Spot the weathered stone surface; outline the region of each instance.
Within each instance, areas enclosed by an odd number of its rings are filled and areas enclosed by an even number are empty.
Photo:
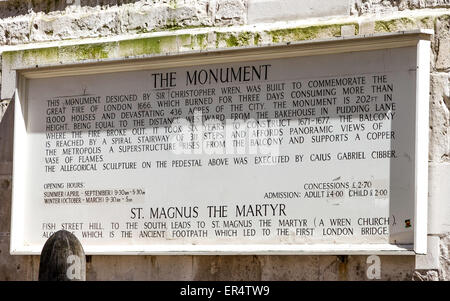
[[[336,0],[332,1],[316,0],[305,0],[301,1],[295,0],[275,1],[258,0],[248,0],[248,23],[251,24],[265,22],[270,22],[294,20],[323,17],[344,16],[349,14],[350,5],[348,0]]]
[[[73,38],[93,37],[110,35],[120,33],[120,20],[117,12],[113,11],[101,12],[94,14],[70,14],[59,16],[47,16],[39,13],[33,20],[33,24],[31,26],[31,33],[30,40],[35,41],[42,41],[59,40]]]
[[[434,29],[433,18],[427,17],[422,18],[402,17],[403,18],[398,18],[379,20],[375,20],[375,32],[395,32],[411,30],[424,29]]]
[[[20,17],[13,20],[6,20],[6,22],[0,22],[0,44],[13,44],[26,43],[30,41],[30,20],[24,17]]]
[[[450,71],[450,15],[446,15],[438,18],[436,18],[435,25],[435,31],[434,48],[436,55],[435,68],[440,71]]]
[[[441,236],[440,243],[440,268],[441,266],[440,275],[440,280],[444,280],[448,281],[450,278],[450,234],[449,232],[445,235]]]
[[[356,15],[373,14],[377,14],[397,11],[401,11],[409,9],[434,8],[443,8],[450,7],[450,0],[394,0],[396,1],[388,0],[352,0],[353,2],[351,13]]]
[[[65,230],[60,230],[50,236],[43,247],[40,258],[39,273],[39,281],[86,281],[86,263],[85,254],[81,244],[74,234]]]
[[[364,21],[359,24],[359,34],[362,35],[373,34],[375,31],[375,22],[373,21]]]
[[[439,258],[440,254],[440,240],[439,236],[428,235],[427,240],[427,255],[417,255],[416,259],[415,270],[439,270],[440,268]]]
[[[36,256],[13,256],[9,254],[9,232],[0,232],[0,279],[3,281],[31,281],[37,279],[39,259],[36,259]]]
[[[430,84],[430,136],[429,157],[429,161],[438,162],[448,161],[450,158],[450,136],[449,129],[450,115],[449,111],[450,105],[450,75],[445,73],[441,74],[432,74]]]
[[[87,264],[87,280],[111,280],[115,279],[128,280],[189,280],[204,281],[208,280],[241,281],[293,281],[312,281],[355,280],[364,281],[368,280],[366,273],[369,266],[366,262],[368,256],[348,256],[345,261],[341,261],[337,256],[112,256],[93,256],[91,262]],[[380,256],[380,280],[412,280],[415,261],[413,256]]]
[[[21,43],[94,37],[101,37],[115,35],[161,31],[206,26],[217,26],[240,25],[246,23],[247,13],[245,0],[224,0],[218,1],[198,0],[170,1],[166,0],[152,1],[139,0],[131,1],[81,1],[81,5],[68,5],[65,1],[61,0],[52,5],[46,5],[40,1],[29,1],[28,5],[19,4],[15,10],[17,14],[10,14],[7,18],[0,20],[0,43],[9,45]],[[12,0],[10,4],[3,4],[4,10],[8,9],[16,3]],[[2,10],[0,5],[0,15]]]
[[[211,11],[214,17],[214,21],[215,25],[219,24],[224,25],[238,24],[242,24],[246,23],[247,19],[247,0],[241,0],[237,1],[235,0],[224,0],[220,1],[211,1],[210,7],[210,11]]]
[[[0,45],[6,45],[74,39],[117,36],[157,32],[159,36],[138,41],[138,53],[131,53],[127,43],[112,42],[107,45],[93,45],[74,48],[65,48],[57,56],[52,48],[39,52],[29,51],[17,59],[39,62],[44,58],[51,62],[107,58],[113,58],[119,55],[137,55],[145,53],[164,53],[177,51],[237,47],[342,36],[341,25],[358,28],[360,33],[389,32],[421,28],[433,28],[436,33],[432,44],[433,50],[430,107],[430,160],[433,165],[430,170],[430,185],[429,230],[439,238],[439,269],[415,271],[415,256],[381,256],[381,280],[450,280],[450,273],[448,207],[448,186],[444,170],[449,163],[449,112],[450,104],[449,81],[450,59],[449,50],[450,31],[448,15],[415,18],[412,13],[424,8],[450,8],[450,0],[401,0],[395,1],[371,0],[305,1],[207,0],[72,0],[12,0],[0,2]],[[349,256],[342,260],[335,256],[92,256],[87,265],[87,280],[367,280],[367,256]],[[12,115],[7,113],[0,123],[0,260],[0,280],[34,280],[38,278],[39,256],[9,256],[10,211],[11,207]],[[240,31],[238,26],[262,22],[269,26],[269,22],[302,21],[311,18],[331,19],[336,16],[344,17],[363,15],[351,24],[314,23],[288,26],[280,29],[272,27],[268,29],[254,25]],[[202,34],[168,36],[172,30],[201,28],[206,29]],[[412,16],[400,17],[389,15],[390,20],[382,17],[394,12],[410,10]],[[5,108],[8,101],[0,103],[0,113]]]
[[[0,181],[0,232],[3,231],[9,232],[10,215],[11,189],[12,181],[11,177],[12,171],[13,141],[13,130],[12,126],[14,121],[14,111],[12,106],[6,106],[2,102],[1,107],[4,113],[0,115],[0,145],[2,146],[0,149],[0,176],[3,177]]]
[[[9,101],[7,100],[3,101],[0,101],[0,121],[1,121],[9,105]]]
[[[398,5],[400,10],[412,9],[429,8],[437,8],[450,7],[450,1],[448,0],[400,0]]]
[[[418,281],[437,281],[439,280],[439,276],[437,271],[432,270],[429,270],[425,271],[415,271],[414,273],[413,280]]]
[[[110,280],[114,279],[129,280],[250,280],[258,281],[287,280],[368,280],[366,276],[367,265],[366,260],[368,256],[349,256],[347,262],[343,263],[335,256],[113,256],[93,256],[91,260],[87,265],[87,280]],[[381,280],[411,280],[415,257],[381,256]]]
[[[194,268],[193,273],[193,280],[204,280],[223,281],[228,279],[232,279],[238,281],[242,281],[246,280],[251,281],[256,281],[261,280],[261,264],[259,256],[194,256],[193,261]]]
[[[345,26],[341,26],[341,36],[353,36],[355,35],[355,31],[356,27],[355,25],[343,25]]]
[[[351,8],[351,14],[356,15],[370,14],[391,12],[399,9],[395,1],[375,0],[353,0],[353,4]]]
[[[450,190],[450,172],[450,164],[446,163],[430,163],[429,168],[428,207],[428,234],[440,236],[450,233],[450,224],[449,220],[450,212],[450,204],[449,200]]]
[[[0,121],[0,210],[0,279],[5,280],[33,280],[37,279],[37,272],[38,258],[36,261],[36,256],[11,256],[9,252],[10,246],[10,226],[11,220],[10,216],[11,212],[12,172],[13,120],[14,111],[12,106],[8,107]]]
[[[261,280],[264,281],[278,280],[283,281],[317,281],[319,276],[318,270],[319,264],[319,256],[259,256],[262,267],[261,274]]]

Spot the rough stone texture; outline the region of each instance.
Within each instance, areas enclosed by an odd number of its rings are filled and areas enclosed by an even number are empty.
[[[266,22],[271,22],[295,20],[309,18],[327,18],[339,16],[344,16],[349,14],[350,5],[348,0],[338,0],[328,1],[306,0],[299,1],[297,0],[272,1],[262,0],[248,0],[248,23],[250,24]]]
[[[82,245],[75,235],[68,231],[64,230],[60,230],[49,237],[49,239],[44,244],[40,258],[39,271],[39,281],[86,281],[86,257]]]
[[[0,104],[0,121],[1,121],[5,113],[7,108],[8,108],[9,102],[10,101],[1,101]]]
[[[427,255],[416,255],[415,268],[417,270],[439,270],[440,264],[440,237],[433,235],[428,235],[427,240]]]
[[[209,7],[208,13],[209,11],[213,17],[214,25],[218,24],[227,25],[241,24],[246,23],[246,14],[245,14],[247,6],[247,1],[243,0],[239,1],[233,0],[225,0],[221,1],[213,1],[211,6],[206,6]]]
[[[245,0],[133,0],[126,1],[112,0],[85,0],[77,1],[82,4],[76,6],[77,0],[72,1],[54,0],[35,0],[19,1],[12,0],[0,2],[0,43],[4,45],[11,45],[24,43],[70,39],[100,37],[198,27],[219,27],[223,26],[252,24],[256,22],[270,22],[286,20],[296,20],[324,16],[330,17],[335,16],[377,14],[423,8],[443,8],[450,7],[450,0],[393,0],[389,1],[375,0],[342,0],[330,2],[325,0],[317,1],[304,0],[300,2],[288,0],[283,2],[273,1]],[[443,41],[442,47],[448,47],[448,42]],[[261,9],[266,13],[263,17]]]
[[[440,244],[440,257],[441,269],[440,271],[441,275],[440,279],[449,281],[450,277],[450,249],[449,251],[450,245],[450,233],[447,233],[447,234],[441,237]]]
[[[310,281],[341,281],[368,280],[366,273],[368,265],[366,262],[368,256],[348,256],[340,259],[336,256],[264,256],[262,261],[263,263],[263,269],[262,280],[296,280],[301,281],[305,280]],[[414,257],[384,256],[380,256],[381,265],[380,269],[381,275],[380,279],[385,280],[412,280],[414,261]]]
[[[351,13],[355,15],[374,14],[381,14],[389,12],[401,11],[410,9],[433,8],[445,8],[450,7],[450,0],[353,0],[353,4],[351,9]]]
[[[13,112],[12,106],[7,109],[0,122],[0,211],[0,279],[5,280],[30,280],[37,279],[37,265],[39,261],[35,256],[11,256],[9,253],[10,229],[11,218],[10,217],[11,208],[12,170],[12,140],[13,136],[12,132],[13,126]]]
[[[415,271],[414,274],[413,280],[418,281],[436,281],[440,280],[439,277],[438,272],[433,270],[428,270],[430,271]]]
[[[450,102],[450,75],[445,73],[441,74],[432,73],[430,83],[430,91],[431,95],[430,100],[430,143],[429,160],[435,162],[440,162],[449,160],[450,150],[450,134],[449,130],[450,114],[449,110]]]
[[[279,21],[293,22],[319,16],[301,11],[290,12],[288,19],[269,10],[265,20],[254,20],[249,12],[251,2],[263,2],[247,0],[65,0],[11,0],[0,2],[0,45],[8,45],[40,42],[154,33],[159,35],[136,48],[139,53],[132,53],[126,42],[114,42],[104,45],[78,46],[75,50],[62,48],[59,53],[51,48],[46,51],[27,51],[21,59],[41,63],[40,56],[45,57],[48,62],[64,61],[75,56],[79,60],[108,58],[111,54],[109,50],[115,49],[123,55],[138,55],[150,51],[160,54],[168,52],[258,45],[342,36],[344,30],[350,27],[361,34],[366,34],[423,28],[435,29],[435,36],[432,45],[430,101],[430,166],[440,172],[430,178],[431,199],[436,207],[431,207],[429,219],[441,223],[447,220],[442,207],[434,198],[438,198],[442,204],[448,204],[448,196],[440,183],[449,183],[441,177],[448,174],[450,149],[449,144],[450,72],[450,10],[438,16],[414,17],[414,13],[424,8],[435,9],[450,8],[450,0],[358,0],[338,1],[341,6],[338,15],[352,17],[346,21],[304,24],[300,25],[287,25],[277,28],[268,23],[262,27],[248,25],[254,22]],[[89,256],[87,262],[87,280],[367,280],[367,256],[128,256]],[[8,107],[9,100],[3,100],[0,104],[0,162],[0,280],[32,280],[38,277],[39,256],[9,256],[12,165],[12,104]],[[433,235],[439,238],[439,268],[427,270],[415,270],[415,256],[381,256],[381,280],[450,280],[450,235],[445,227],[432,223]],[[326,17],[336,16],[328,0],[303,1],[317,7],[323,5],[320,15]],[[187,33],[172,35],[174,30],[185,29]],[[410,13],[403,17],[396,17],[395,12]],[[275,7],[280,2],[268,0]],[[7,70],[3,70],[2,76],[7,76]],[[13,95],[2,95],[4,99]],[[198,34],[197,29],[205,30]],[[346,13],[342,10],[345,5]]]
[[[344,262],[340,260],[335,256],[116,256],[112,257],[98,256],[93,256],[91,260],[87,265],[87,280],[121,279],[126,280],[186,280],[205,281],[209,280],[222,281],[230,280],[239,281],[245,280],[250,281],[296,280],[301,281],[363,280],[367,280],[366,272],[368,264],[366,262],[367,256],[348,256]],[[414,257],[380,256],[381,262],[381,280],[413,280]],[[108,265],[108,269],[103,268]]]
[[[439,71],[450,71],[450,54],[449,56],[450,50],[450,16],[444,16],[436,19],[435,32],[436,32],[435,37],[435,43],[437,50],[436,60],[435,64],[435,68]]]
[[[450,232],[450,219],[448,218],[450,215],[450,204],[449,200],[450,190],[450,172],[450,163],[429,163],[429,187],[428,196],[429,194],[428,203],[428,234],[439,236]]]
[[[295,20],[323,16],[331,17],[336,16],[376,14],[425,8],[450,8],[450,0],[342,0],[330,2],[325,0],[317,1],[304,0],[300,2],[288,0],[281,2],[275,1],[241,0],[132,0],[125,1],[115,0],[51,0],[10,0],[0,2],[0,44],[13,44],[42,41],[96,37],[125,34],[208,26],[222,26],[252,24],[256,22],[270,22],[284,20]],[[448,42],[443,42],[444,47],[448,47]],[[265,12],[263,17],[261,10]]]
[[[227,0],[213,1],[201,0],[197,1],[193,0],[116,1],[110,1],[81,1],[81,5],[73,5],[65,4],[65,1],[52,1],[56,3],[48,5],[48,1],[30,1],[20,4],[16,1],[8,1],[0,4],[0,15],[8,16],[0,21],[0,43],[4,45],[43,41],[98,37],[125,34],[141,33],[194,27],[240,25],[246,23],[246,0]]]
[[[359,34],[362,35],[373,34],[375,31],[375,22],[373,21],[367,21],[359,24]]]

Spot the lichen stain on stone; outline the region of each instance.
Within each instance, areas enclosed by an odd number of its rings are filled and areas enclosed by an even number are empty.
[[[256,45],[258,44],[261,37],[259,33],[250,32],[230,33],[216,32],[216,48],[220,48],[222,43],[220,42],[224,42],[227,47],[236,47],[245,46]]]
[[[4,189],[8,189],[10,185],[10,184],[9,180],[3,180],[1,183],[1,188]]]
[[[22,61],[34,64],[39,64],[52,62],[56,62],[58,59],[59,55],[59,51],[58,47],[51,47],[47,48],[29,49],[18,53],[18,54],[22,53]]]
[[[81,60],[82,60],[104,59],[109,57],[107,44],[86,44],[84,45],[78,45],[72,46],[71,45],[70,50],[75,56],[75,57]]]
[[[119,48],[120,56],[131,56],[147,54],[159,54],[161,51],[161,43],[162,37],[158,37],[154,38],[147,38],[128,40],[118,42]]]
[[[192,50],[202,50],[214,45],[215,39],[215,48],[227,48],[258,45],[270,41],[274,43],[308,40],[312,40],[320,38],[337,37],[341,36],[341,26],[348,25],[354,25],[357,33],[359,29],[358,23],[346,23],[344,24],[337,24],[281,29],[259,32],[246,31],[240,32],[214,32],[215,38],[210,40],[206,33],[161,36],[142,38],[113,42],[68,46],[32,49],[14,52],[10,55],[12,59],[20,59],[33,64],[52,63],[69,60],[92,60],[116,57],[125,57],[158,54],[183,51],[187,49]],[[402,18],[375,22],[375,32],[382,32],[418,28],[432,28],[436,21],[436,17],[426,16],[418,19]],[[177,29],[178,25],[174,23],[172,26]],[[7,57],[8,53],[4,52],[3,57]],[[450,17],[446,15],[440,19]]]
[[[167,25],[162,26],[162,27],[157,29],[157,31],[162,31],[166,30],[173,31],[181,29],[187,29],[187,27],[182,27],[184,26],[179,25],[178,21],[175,19],[169,19],[166,24]]]
[[[357,23],[347,23],[343,24],[339,24],[316,26],[305,27],[297,28],[281,29],[269,31],[266,32],[272,37],[272,42],[275,43],[295,41],[310,40],[318,38],[333,37],[337,37],[341,36],[341,26],[350,25],[355,25],[355,32],[358,32],[359,26]]]
[[[338,280],[343,281],[348,280],[348,256],[344,255],[342,256],[337,256],[338,272]]]
[[[258,45],[261,41],[261,35],[258,33],[257,32],[254,36],[254,45]]]
[[[177,7],[177,0],[169,0],[169,7],[172,9],[176,9]]]

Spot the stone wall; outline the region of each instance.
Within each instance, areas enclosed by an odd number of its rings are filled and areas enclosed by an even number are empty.
[[[283,0],[94,0],[2,0],[0,4],[0,52],[29,47],[49,47],[47,52],[30,50],[22,59],[40,62],[57,62],[62,59],[51,52],[52,47],[59,47],[80,42],[92,44],[71,49],[71,56],[79,60],[107,58],[113,56],[108,43],[118,43],[120,49],[127,51],[127,45],[119,42],[131,37],[143,37],[135,43],[141,43],[135,55],[247,46],[384,32],[393,32],[421,28],[433,29],[430,90],[429,209],[428,238],[428,256],[381,256],[381,280],[450,280],[450,222],[450,131],[450,0]],[[367,280],[367,256],[131,256],[88,256],[87,261],[87,280]],[[0,108],[0,235],[0,280],[37,280],[39,256],[10,256],[9,252],[12,169],[13,106],[8,106],[11,93],[2,89]],[[6,69],[1,76],[8,76]]]

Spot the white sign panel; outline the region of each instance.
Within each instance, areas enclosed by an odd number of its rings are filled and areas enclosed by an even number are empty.
[[[46,240],[57,230],[64,229],[72,232],[79,238],[88,254],[141,254],[253,253],[284,254],[414,250],[417,221],[418,186],[427,184],[418,182],[418,167],[426,156],[419,157],[418,141],[427,142],[417,125],[421,115],[419,101],[427,107],[427,99],[418,99],[418,85],[429,85],[419,81],[418,45],[406,47],[317,55],[282,57],[276,58],[189,65],[133,70],[26,79],[22,81],[16,102],[16,133],[14,181],[13,254],[39,253]]]

